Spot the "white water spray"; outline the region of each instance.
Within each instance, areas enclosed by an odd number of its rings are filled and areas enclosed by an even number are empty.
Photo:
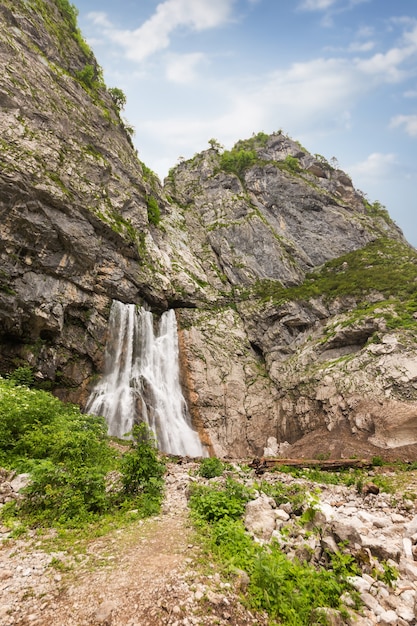
[[[104,376],[94,389],[87,403],[86,411],[106,418],[109,435],[123,437],[130,433],[136,421],[145,421],[154,432],[159,450],[171,454],[194,456],[208,456],[197,433],[192,429],[186,403],[182,393],[179,378],[177,325],[174,311],[170,310],[161,316],[157,334],[154,333],[152,313],[131,304],[123,304],[114,300],[111,310],[109,321],[109,334],[106,346]]]

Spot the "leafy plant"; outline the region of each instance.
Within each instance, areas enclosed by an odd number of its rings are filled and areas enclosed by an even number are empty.
[[[222,476],[224,469],[224,464],[219,458],[215,457],[210,457],[202,460],[198,471],[199,475],[205,478],[209,479],[215,477]]]
[[[269,550],[259,551],[252,565],[250,588],[253,603],[256,608],[267,610],[270,616],[286,626],[302,626],[312,624],[311,619],[315,608],[326,607],[340,608],[340,596],[347,587],[346,583],[337,579],[333,572],[324,570],[317,571],[312,566],[300,564],[297,560],[291,561],[281,552],[279,546],[273,544]]]
[[[83,465],[76,467],[63,464],[57,464],[48,459],[40,462],[32,469],[30,485],[25,489],[25,496],[20,505],[20,512],[28,516],[34,525],[44,524],[49,525],[54,523],[65,524],[71,526],[85,523],[92,520],[96,515],[105,511],[108,505],[106,494],[104,474],[99,470],[91,466]]]
[[[9,379],[13,381],[17,385],[23,385],[29,387],[33,386],[34,380],[34,376],[32,368],[28,366],[21,366],[17,368],[9,375]]]
[[[225,151],[221,154],[220,161],[220,167],[223,171],[236,174],[239,178],[243,176],[244,172],[257,161],[257,155],[254,150],[238,149],[236,147],[229,151]]]
[[[262,481],[261,488],[264,493],[273,498],[278,506],[287,502],[291,503],[293,512],[297,515],[301,515],[308,499],[305,487],[297,483],[293,483],[289,485],[279,482],[272,484]]]
[[[219,487],[215,488],[202,486],[195,486],[192,491],[190,499],[190,506],[194,514],[194,517],[206,522],[210,522],[217,521],[224,518],[233,519],[238,519],[243,514],[246,502],[250,499],[250,492],[241,485],[230,479],[228,479],[224,488]]]
[[[253,495],[245,486],[229,478],[223,486],[207,487],[195,486],[190,497],[190,505],[193,518],[200,530],[203,543],[210,552],[211,558],[215,558],[231,573],[242,569],[248,574],[249,582],[247,603],[253,608],[267,611],[271,618],[280,624],[288,626],[309,626],[312,622],[315,609],[321,607],[342,608],[340,598],[349,585],[346,581],[347,568],[340,568],[338,572],[314,569],[312,566],[289,560],[282,552],[278,544],[273,543],[265,547],[252,540],[246,532],[241,518],[245,503]],[[280,500],[287,498],[285,486],[275,485],[275,497]],[[262,483],[261,490],[267,486]]]
[[[353,555],[347,552],[337,551],[329,554],[330,559],[332,568],[336,576],[345,578],[349,576],[356,575],[360,575],[361,571]]]
[[[125,107],[127,100],[126,96],[123,91],[119,88],[115,87],[111,88],[109,88],[108,91],[113,101],[118,112],[120,112]]]
[[[399,574],[398,569],[394,566],[385,561],[383,561],[378,564],[382,567],[382,571],[378,568],[374,568],[372,573],[375,579],[383,582],[388,586],[392,587],[394,582],[398,579]]]
[[[152,225],[158,226],[161,218],[161,214],[159,206],[157,201],[155,197],[151,195],[147,199],[147,211],[149,223],[154,224]]]
[[[63,403],[49,393],[17,385],[14,381],[0,379],[0,464],[5,467],[30,473],[31,478],[23,499],[5,506],[0,511],[3,521],[13,515],[22,525],[37,526],[58,525],[68,527],[79,527],[99,519],[109,511],[135,507],[142,517],[158,512],[162,496],[164,465],[158,458],[154,443],[144,425],[135,429],[131,450],[121,457],[109,443],[105,421],[100,417],[82,414],[77,406]],[[114,490],[106,489],[107,474],[111,471],[120,477],[120,487]]]
[[[145,495],[155,499],[159,503],[162,496],[162,491],[163,483],[162,479],[165,469],[163,462],[159,459],[154,439],[152,433],[144,422],[133,427],[133,438],[131,450],[123,455],[120,468],[122,476],[123,494],[136,497]]]
[[[72,31],[77,31],[78,29],[77,21],[78,15],[78,9],[72,4],[67,0],[56,0],[56,3],[62,15],[69,25]]]
[[[90,89],[93,89],[97,83],[96,82],[96,74],[94,66],[90,64],[86,64],[83,69],[76,72],[76,76],[79,81],[86,87]]]
[[[281,162],[282,165],[292,173],[297,173],[301,170],[299,161],[297,158],[290,155],[287,155],[285,159]]]

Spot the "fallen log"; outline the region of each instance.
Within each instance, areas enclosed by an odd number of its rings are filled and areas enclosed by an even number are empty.
[[[248,466],[254,468],[256,473],[260,474],[271,469],[284,466],[304,469],[311,468],[330,471],[334,470],[349,469],[364,469],[372,467],[372,461],[363,459],[329,459],[325,460],[309,459],[296,459],[274,458],[255,458]]]

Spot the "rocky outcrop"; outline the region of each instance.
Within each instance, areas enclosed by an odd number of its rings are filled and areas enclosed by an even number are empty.
[[[415,255],[384,209],[365,200],[346,174],[280,132],[268,136],[261,133],[223,153],[212,141],[212,148],[173,168],[163,185],[139,159],[111,92],[104,87],[99,66],[77,29],[74,12],[54,0],[37,0],[36,10],[27,2],[6,0],[0,8],[0,166],[0,346],[2,374],[24,364],[32,367],[37,383],[51,389],[62,398],[84,405],[95,377],[101,373],[111,300],[148,305],[156,315],[173,306],[181,328],[182,377],[191,412],[203,438],[216,454],[238,456],[261,454],[269,439],[303,454],[300,441],[312,447],[315,434],[336,455],[389,449],[407,455],[417,440],[417,356],[414,333],[417,324],[411,291],[391,280],[389,288],[373,282],[386,266],[389,275],[402,268],[409,287],[417,279]]]
[[[127,302],[146,302],[161,310],[167,309],[169,300],[175,300],[171,270],[156,240],[156,226],[149,222],[147,206],[150,197],[154,198],[162,213],[166,204],[158,178],[140,162],[132,146],[130,137],[110,96],[100,78],[100,70],[86,44],[80,45],[80,35],[67,15],[51,0],[44,0],[36,10],[24,2],[4,2],[0,10],[1,78],[0,93],[1,105],[0,238],[0,336],[3,372],[24,361],[36,370],[39,379],[52,381],[65,397],[83,402],[89,377],[100,367],[111,299]],[[85,72],[90,68],[94,78],[85,78]],[[176,283],[181,284],[182,276],[176,275]]]
[[[376,623],[399,625],[415,624],[417,618],[415,578],[417,571],[415,559],[417,519],[413,502],[406,499],[395,499],[388,494],[366,495],[344,485],[320,485],[319,490],[315,483],[281,474],[277,477],[265,476],[266,484],[278,485],[281,491],[284,484],[290,492],[304,491],[304,501],[300,507],[296,498],[292,503],[289,497],[272,498],[261,492],[246,505],[245,524],[247,531],[261,543],[278,542],[282,551],[289,558],[313,565],[330,568],[340,560],[350,571],[349,581],[360,598],[362,605],[361,616],[355,616],[348,622],[359,623],[367,626]],[[354,608],[353,594],[345,593],[342,599],[346,606]],[[334,623],[347,623],[343,620]]]

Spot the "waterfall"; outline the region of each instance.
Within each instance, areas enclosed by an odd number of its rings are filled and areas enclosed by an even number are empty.
[[[158,447],[163,452],[194,457],[207,455],[196,431],[192,429],[189,415],[179,382],[178,341],[176,318],[173,310],[164,313],[161,317],[157,333],[155,333],[152,313],[134,305],[114,301],[110,311],[108,339],[106,344],[104,376],[92,391],[86,407],[87,412],[105,417],[110,435],[123,438],[130,433],[135,422],[142,421],[146,422],[155,435]]]

